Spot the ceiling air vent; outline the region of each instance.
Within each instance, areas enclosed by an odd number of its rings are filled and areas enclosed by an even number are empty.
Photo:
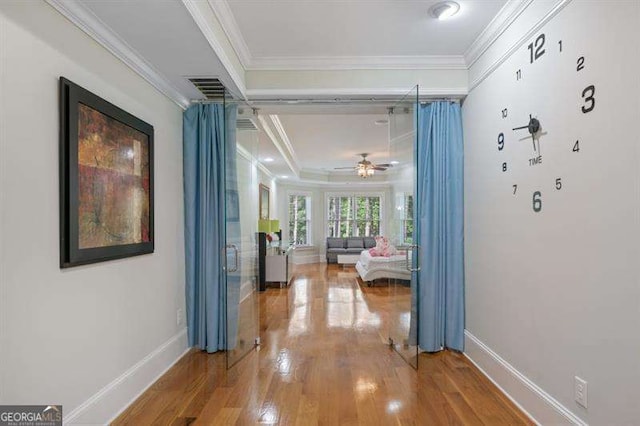
[[[257,126],[255,124],[252,119],[246,118],[237,118],[236,128],[240,130],[258,130]]]
[[[247,130],[256,131],[260,129],[256,126],[257,115],[257,110],[252,108],[243,107],[239,107],[237,113],[236,129],[241,130]]]
[[[207,99],[212,100],[223,100],[225,93],[225,87],[219,79],[215,78],[189,78],[189,80]]]

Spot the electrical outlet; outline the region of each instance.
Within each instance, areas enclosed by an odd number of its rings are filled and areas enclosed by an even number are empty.
[[[587,408],[588,400],[588,383],[584,380],[576,376],[574,378],[574,385],[575,401],[580,405],[585,408]]]
[[[182,323],[183,317],[183,310],[180,308],[178,308],[176,314],[176,323],[179,327]]]

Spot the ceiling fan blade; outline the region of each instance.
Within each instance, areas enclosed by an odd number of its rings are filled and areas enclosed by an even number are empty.
[[[376,164],[373,166],[380,167],[384,167],[388,168],[389,167],[393,167],[393,165],[388,163],[384,163],[380,164]]]
[[[374,165],[373,170],[383,171],[386,171],[387,169],[386,167],[375,166]]]

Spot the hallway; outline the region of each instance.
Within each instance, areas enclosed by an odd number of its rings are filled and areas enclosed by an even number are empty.
[[[463,356],[455,353],[420,354],[420,371],[413,370],[386,343],[388,288],[383,282],[369,288],[358,284],[357,274],[352,267],[344,270],[336,265],[314,264],[298,266],[291,287],[283,289],[270,288],[260,296],[262,346],[226,372],[224,353],[208,354],[193,350],[185,356],[116,420],[114,425],[135,424],[203,425],[207,424],[356,425],[399,424],[410,425],[469,424],[504,425],[533,424]]]

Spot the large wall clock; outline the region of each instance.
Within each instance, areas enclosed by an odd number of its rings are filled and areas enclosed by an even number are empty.
[[[579,46],[579,40],[562,39],[562,35],[541,31],[522,47],[511,65],[511,77],[509,98],[494,112],[497,124],[495,135],[495,149],[499,152],[497,168],[503,173],[504,187],[515,198],[529,202],[531,213],[542,213],[549,193],[566,190],[564,184],[577,176],[569,176],[557,165],[564,161],[579,161],[581,146],[595,142],[579,132],[579,128],[585,127],[590,115],[597,110],[596,101],[599,96],[596,83],[589,73],[589,63],[588,46]],[[544,173],[547,163],[555,164],[555,174]],[[559,88],[551,82],[559,79],[566,84]],[[566,128],[568,123],[577,123],[573,135],[570,128]],[[514,171],[531,168],[528,172],[514,175]]]
[[[640,376],[637,360],[640,344],[637,338],[638,321],[640,234],[640,140],[635,128],[640,121],[640,1],[533,1],[470,68],[471,89],[462,106],[465,165],[464,175],[465,243],[465,322],[469,332],[588,424],[632,423],[638,416],[638,409],[614,389],[632,389]],[[575,376],[588,381],[592,390],[588,409],[574,401]],[[602,363],[612,350],[616,346],[616,370],[623,372],[614,377],[609,366]],[[561,423],[552,419],[541,419],[543,424]],[[489,372],[498,364],[488,360]],[[510,376],[506,370],[496,378]],[[515,393],[524,388],[514,385]],[[597,340],[607,344],[592,345]]]

